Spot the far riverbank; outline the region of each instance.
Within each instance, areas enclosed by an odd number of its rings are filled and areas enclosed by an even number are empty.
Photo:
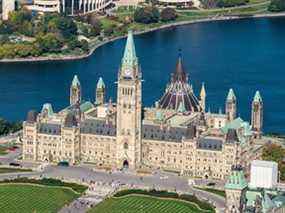
[[[283,17],[285,16],[285,12],[280,12],[282,13],[268,13],[252,15],[236,16],[217,16],[209,18],[203,18],[194,20],[182,21],[171,23],[145,30],[133,32],[137,35],[155,31],[163,29],[170,28],[178,26],[187,25],[197,23],[207,22],[226,21],[241,19],[262,18],[266,18]],[[107,38],[102,41],[102,42],[92,44],[94,45],[87,54],[77,55],[71,55],[59,56],[61,55],[51,56],[22,58],[6,59],[2,59],[1,58],[0,63],[11,63],[32,62],[55,61],[61,61],[78,60],[86,58],[93,54],[96,49],[110,42],[126,37],[126,35],[122,35],[124,36],[118,36],[111,38]]]

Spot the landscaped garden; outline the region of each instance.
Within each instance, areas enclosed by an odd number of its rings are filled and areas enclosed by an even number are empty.
[[[195,196],[186,194],[182,195],[175,193],[163,191],[157,191],[153,190],[149,191],[139,190],[126,190],[119,192],[112,197],[107,199],[90,210],[89,213],[102,213],[100,212],[109,213],[138,213],[142,212],[153,213],[183,213],[210,212],[214,212],[214,208],[209,204],[205,202],[199,201]]]

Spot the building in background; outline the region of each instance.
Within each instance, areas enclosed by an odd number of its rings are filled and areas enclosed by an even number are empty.
[[[168,7],[187,8],[198,8],[202,5],[201,4],[200,0],[158,0],[158,3],[161,5]]]
[[[278,165],[277,163],[272,161],[267,161],[255,160],[251,162],[250,181],[250,187],[253,188],[263,188],[268,189],[277,187],[278,177]]]
[[[54,12],[63,13],[69,15],[80,15],[96,11],[103,11],[107,8],[109,7],[112,2],[112,0],[34,0],[34,4],[25,6],[30,10],[35,11],[41,13]]]
[[[16,6],[16,1],[14,0],[2,0],[0,1],[1,3],[1,8],[2,20],[8,20],[9,16],[9,13],[15,10]]]
[[[34,3],[31,5],[27,5],[26,8],[30,9],[28,10],[36,11],[40,13],[55,12],[61,13],[60,12],[60,1],[58,0],[34,0]]]

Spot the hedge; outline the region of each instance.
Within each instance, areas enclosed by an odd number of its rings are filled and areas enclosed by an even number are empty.
[[[63,182],[63,181],[56,179],[48,178],[38,179],[40,180],[34,179],[29,179],[25,177],[21,178],[13,179],[6,179],[2,181],[0,181],[0,183],[27,183],[43,185],[50,186],[59,186],[72,188],[75,192],[82,194],[88,187],[86,186],[74,183]]]

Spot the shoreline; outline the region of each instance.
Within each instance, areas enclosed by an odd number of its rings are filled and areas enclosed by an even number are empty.
[[[169,28],[179,26],[188,25],[196,23],[214,22],[221,21],[226,21],[244,19],[268,18],[283,17],[285,17],[285,12],[281,12],[279,13],[269,13],[252,15],[236,16],[224,16],[209,18],[204,18],[195,20],[183,21],[173,23],[165,24],[164,25],[145,30],[141,31],[134,32],[135,35],[145,34],[146,33],[155,31]],[[98,48],[106,44],[126,37],[126,35],[122,35],[124,36],[119,36],[107,39],[97,44],[86,54],[76,56],[76,55],[53,57],[49,56],[49,57],[45,56],[41,57],[17,58],[13,59],[0,59],[0,63],[12,63],[35,62],[39,62],[58,61],[62,61],[79,60],[87,58],[93,54],[97,48]]]

